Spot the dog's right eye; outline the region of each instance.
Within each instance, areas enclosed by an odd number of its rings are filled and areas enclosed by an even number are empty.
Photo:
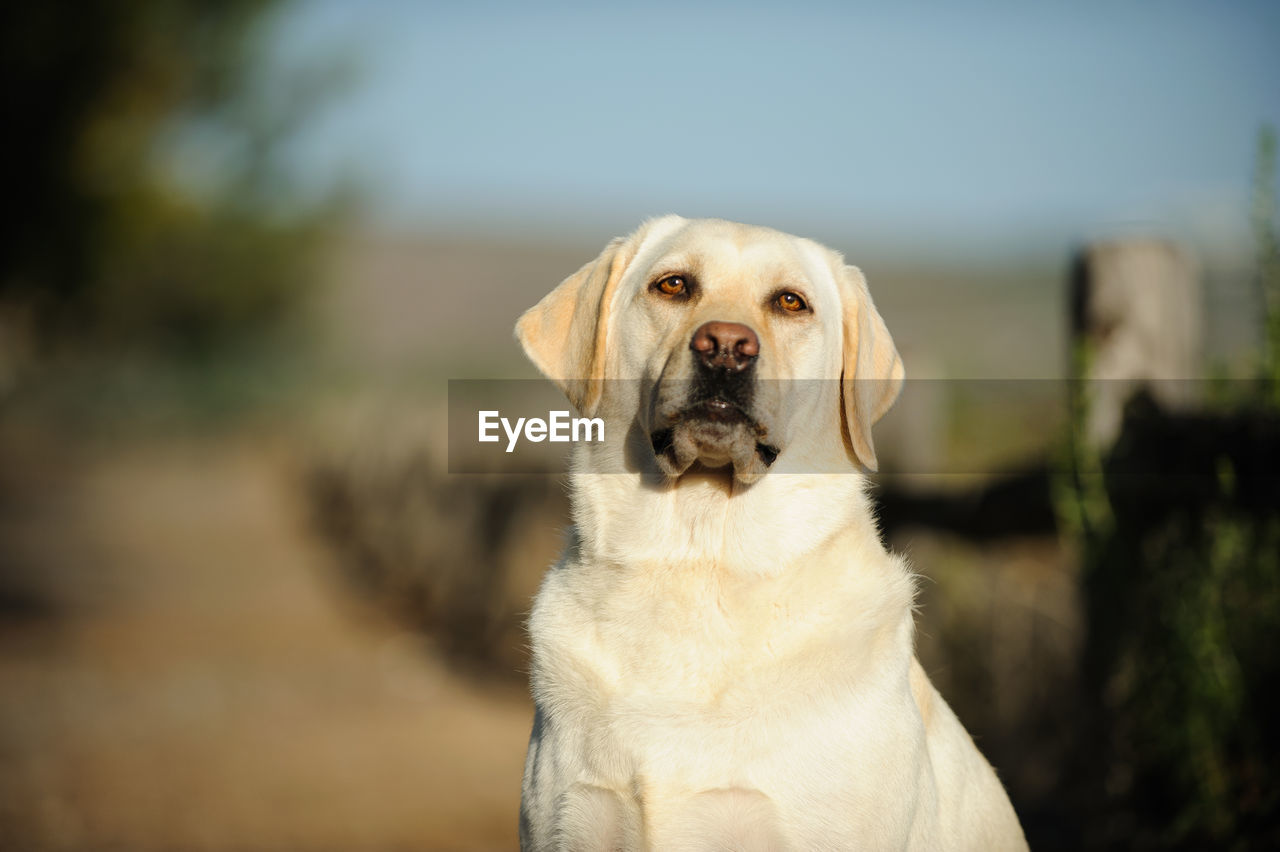
[[[685,277],[677,275],[671,275],[658,280],[654,285],[654,289],[664,295],[674,297],[679,297],[688,295],[689,290],[688,283]]]

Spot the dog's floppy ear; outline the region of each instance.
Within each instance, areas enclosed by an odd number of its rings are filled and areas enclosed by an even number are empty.
[[[904,366],[886,326],[873,303],[863,273],[856,266],[845,266],[836,272],[840,280],[843,309],[843,361],[841,383],[842,405],[847,436],[858,460],[870,471],[877,471],[878,464],[871,435],[872,425],[884,415],[895,401],[901,389],[905,374]]]
[[[628,239],[614,238],[596,259],[588,263],[560,284],[518,320],[515,333],[527,356],[542,373],[557,384],[580,413],[590,413],[599,400],[604,372],[606,321],[605,314],[617,283],[629,261]]]

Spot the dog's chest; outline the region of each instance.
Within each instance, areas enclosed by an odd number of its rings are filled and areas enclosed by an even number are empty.
[[[837,650],[814,648],[811,655],[711,654],[688,635],[677,640],[656,627],[652,634],[625,649],[609,640],[590,648],[558,646],[555,666],[539,673],[538,707],[548,718],[540,733],[539,753],[551,755],[546,772],[533,771],[525,796],[550,804],[583,789],[611,791],[622,809],[643,823],[652,848],[675,848],[667,840],[686,837],[698,826],[713,826],[717,839],[743,829],[752,838],[786,836],[791,848],[813,848],[807,839],[827,837],[849,813],[875,812],[894,822],[888,811],[909,805],[907,776],[918,766],[910,732],[895,728],[910,717],[908,704],[888,685],[889,678],[832,674]],[[894,790],[892,809],[883,803],[884,789]]]
[[[556,813],[560,797],[578,790],[604,790],[656,832],[682,832],[693,807],[731,805],[727,813],[763,814],[799,848],[812,848],[805,838],[827,837],[848,814],[875,813],[888,822],[904,825],[913,806],[912,779],[919,770],[922,733],[907,684],[911,637],[908,584],[887,587],[873,562],[841,583],[836,575],[811,572],[810,580],[751,584],[747,591],[677,575],[637,574],[632,582],[603,586],[598,570],[575,573],[571,563],[551,573],[539,594],[530,625],[534,646],[534,686],[539,715],[526,776],[525,800],[535,812]]]
[[[625,788],[639,777],[661,780],[662,785],[700,789],[745,785],[753,775],[778,777],[776,763],[793,760],[797,727],[812,741],[843,742],[857,725],[848,710],[852,693],[878,689],[851,651],[856,645],[846,633],[814,628],[814,620],[826,618],[820,607],[800,608],[790,596],[766,587],[745,596],[714,582],[667,584],[652,577],[605,599],[587,598],[552,578],[542,589],[532,622],[537,698],[559,724],[557,749],[582,755],[583,770],[596,782]]]

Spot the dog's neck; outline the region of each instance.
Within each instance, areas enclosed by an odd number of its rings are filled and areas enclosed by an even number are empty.
[[[859,473],[770,473],[748,487],[736,482],[728,471],[693,470],[673,481],[642,471],[595,473],[612,468],[598,456],[608,449],[581,447],[571,477],[573,511],[583,557],[597,564],[700,568],[744,576],[777,576],[837,534],[851,533],[871,546],[880,547],[866,491],[866,478]]]

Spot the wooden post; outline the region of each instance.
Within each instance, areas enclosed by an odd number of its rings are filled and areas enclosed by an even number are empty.
[[[1096,243],[1086,247],[1077,256],[1070,286],[1074,379],[1084,379],[1083,391],[1090,396],[1085,435],[1093,446],[1109,447],[1120,434],[1125,404],[1138,391],[1145,388],[1157,403],[1170,410],[1187,409],[1199,400],[1197,379],[1201,378],[1203,325],[1199,270],[1190,253],[1174,243],[1156,239],[1128,239]]]

